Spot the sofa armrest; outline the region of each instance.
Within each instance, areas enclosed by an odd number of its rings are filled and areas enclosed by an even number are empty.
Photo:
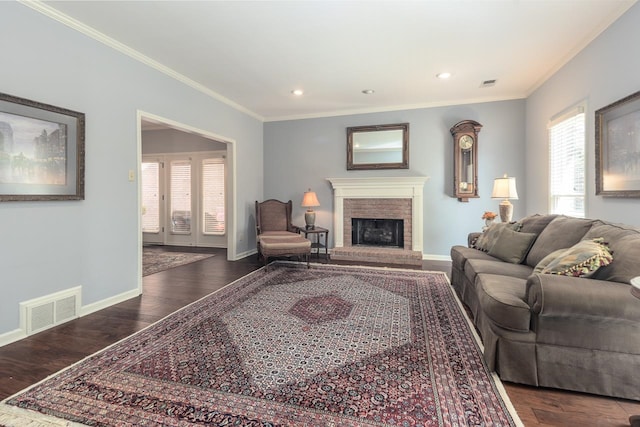
[[[630,292],[630,286],[623,283],[558,275],[535,273],[527,279],[526,299],[533,313],[540,317],[602,317],[640,322],[640,301],[632,296]]]
[[[473,246],[475,242],[482,233],[480,232],[473,232],[468,234],[468,238],[467,241],[468,247],[473,247]]]

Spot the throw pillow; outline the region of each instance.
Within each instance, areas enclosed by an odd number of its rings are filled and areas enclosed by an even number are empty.
[[[553,261],[560,257],[564,252],[568,250],[568,248],[558,249],[558,250],[554,251],[543,258],[534,268],[533,273],[540,273]]]
[[[516,223],[509,223],[502,222],[493,224],[483,233],[479,236],[475,243],[474,247],[484,252],[488,252],[493,246],[497,240],[501,231],[506,228],[518,231],[521,225],[522,224]]]
[[[537,236],[535,233],[524,233],[515,231],[509,228],[504,228],[500,233],[495,243],[487,253],[506,262],[517,264],[521,263],[525,258],[534,241]]]
[[[563,251],[554,259],[549,262],[540,272],[544,274],[551,274],[564,275],[578,277],[591,277],[600,267],[609,265],[613,261],[613,257],[609,248],[603,241],[603,239],[599,238],[598,239],[586,240],[581,241],[570,248]],[[538,267],[537,265],[534,272]]]

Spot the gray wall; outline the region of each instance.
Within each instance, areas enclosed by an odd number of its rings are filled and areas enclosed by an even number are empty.
[[[637,53],[640,36],[640,3],[634,6],[527,99],[527,187],[525,192],[528,212],[545,212],[548,207],[547,191],[548,185],[547,124],[552,117],[581,101],[586,101],[587,153],[587,184],[586,216],[592,218],[598,218],[640,226],[640,199],[605,198],[595,195],[595,130],[594,115],[595,111],[635,92],[640,90],[640,57]]]
[[[128,171],[139,168],[137,109],[191,127],[236,140],[237,210],[234,217],[245,240],[238,242],[237,253],[242,254],[256,247],[246,236],[253,222],[253,202],[263,197],[262,174],[263,123],[240,112],[17,2],[0,2],[0,49],[3,58],[0,72],[1,92],[86,113],[86,200],[61,202],[9,202],[0,204],[0,290],[0,342],[16,337],[19,320],[19,302],[76,286],[82,286],[82,306],[100,302],[137,289],[139,278],[138,182],[128,182]]]
[[[314,209],[317,213],[316,224],[330,229],[330,245],[333,246],[333,195],[330,183],[325,179],[331,177],[405,176],[428,176],[424,191],[424,255],[430,258],[448,257],[451,245],[465,243],[468,232],[480,230],[483,225],[481,217],[484,210],[497,212],[499,200],[490,199],[494,179],[506,173],[516,177],[520,192],[525,188],[525,100],[507,101],[456,106],[289,121],[264,123],[264,197],[294,201],[294,224],[304,224],[304,210],[300,205],[304,191],[310,187],[317,193],[321,206]],[[410,122],[410,170],[346,171],[346,128],[352,126],[399,123]],[[453,175],[453,144],[449,129],[458,122],[467,119],[475,120],[483,125],[479,138],[479,198],[463,203],[452,197]],[[515,218],[521,217],[526,210],[524,200],[513,201]]]

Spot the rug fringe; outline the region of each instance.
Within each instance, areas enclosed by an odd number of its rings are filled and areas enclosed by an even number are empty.
[[[50,416],[21,408],[4,404],[0,404],[0,426],[9,427],[77,427],[86,426],[86,425]]]

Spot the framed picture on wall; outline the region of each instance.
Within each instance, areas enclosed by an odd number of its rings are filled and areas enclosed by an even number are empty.
[[[596,111],[595,116],[596,180],[596,195],[615,197],[640,197],[640,91]]]
[[[0,93],[0,201],[84,200],[84,164],[85,114],[5,94]]]

